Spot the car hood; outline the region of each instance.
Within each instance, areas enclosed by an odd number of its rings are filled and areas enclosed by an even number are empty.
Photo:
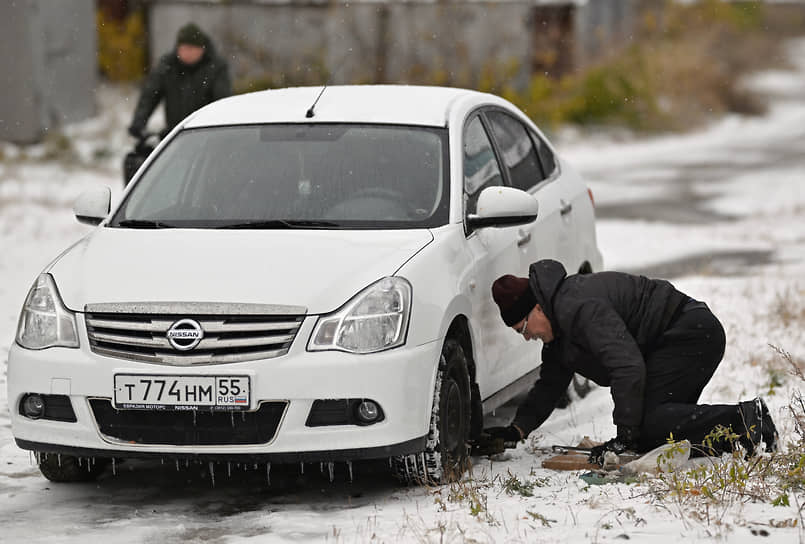
[[[50,269],[65,305],[73,311],[84,311],[85,305],[97,303],[180,302],[247,303],[302,306],[311,314],[327,313],[337,309],[364,287],[385,276],[393,275],[403,264],[434,238],[428,230],[345,231],[341,230],[255,230],[246,231],[174,229],[152,230],[99,228],[63,254]]]

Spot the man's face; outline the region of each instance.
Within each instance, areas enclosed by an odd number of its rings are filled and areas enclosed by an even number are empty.
[[[204,54],[205,48],[201,46],[186,44],[179,44],[177,47],[177,58],[183,63],[187,65],[193,65],[200,61]]]
[[[524,337],[526,341],[532,340],[537,338],[543,341],[543,343],[550,343],[554,338],[551,324],[539,305],[536,305],[526,316],[524,319],[512,326],[513,329]]]

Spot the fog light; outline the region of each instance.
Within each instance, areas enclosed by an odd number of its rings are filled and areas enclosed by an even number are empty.
[[[32,394],[25,397],[22,403],[22,412],[24,416],[33,419],[38,419],[44,414],[45,408],[45,403],[43,398],[37,394]]]
[[[370,400],[364,400],[357,406],[357,414],[360,420],[366,423],[371,423],[377,420],[380,414],[379,406],[374,402]]]

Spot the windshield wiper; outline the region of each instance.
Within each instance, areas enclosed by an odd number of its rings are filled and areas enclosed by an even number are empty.
[[[176,226],[165,222],[150,220],[133,219],[129,220],[120,221],[115,224],[109,226],[116,227],[136,228],[145,229],[177,228]]]
[[[316,228],[328,228],[339,227],[339,224],[331,221],[274,219],[274,220],[249,221],[238,223],[227,224],[215,227],[219,229],[293,229]]]

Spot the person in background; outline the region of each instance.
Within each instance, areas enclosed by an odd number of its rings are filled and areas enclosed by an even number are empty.
[[[217,55],[209,37],[194,23],[188,23],[178,31],[174,50],[162,56],[157,65],[146,78],[128,132],[133,136],[141,139],[148,120],[160,102],[164,99],[166,126],[160,135],[163,137],[188,115],[207,104],[231,94],[231,87],[227,63]]]
[[[544,259],[531,265],[528,279],[505,274],[493,283],[492,294],[505,324],[528,340],[540,339],[543,343],[540,377],[519,407],[511,425],[486,429],[481,438],[511,447],[524,438],[548,418],[576,372],[603,386],[609,386],[614,403],[613,421],[617,427],[617,436],[592,450],[591,461],[601,463],[605,451],[620,453],[626,451],[645,452],[665,443],[671,434],[675,440],[687,439],[696,447],[718,426],[730,428],[739,435],[739,442],[751,454],[762,441],[771,452],[777,448],[777,431],[764,401],[756,399],[733,404],[697,404],[702,391],[713,375],[724,354],[725,336],[723,327],[705,303],[693,299],[666,281],[612,271],[568,276],[562,263]],[[718,439],[704,453],[718,453],[732,449],[728,439]]]

